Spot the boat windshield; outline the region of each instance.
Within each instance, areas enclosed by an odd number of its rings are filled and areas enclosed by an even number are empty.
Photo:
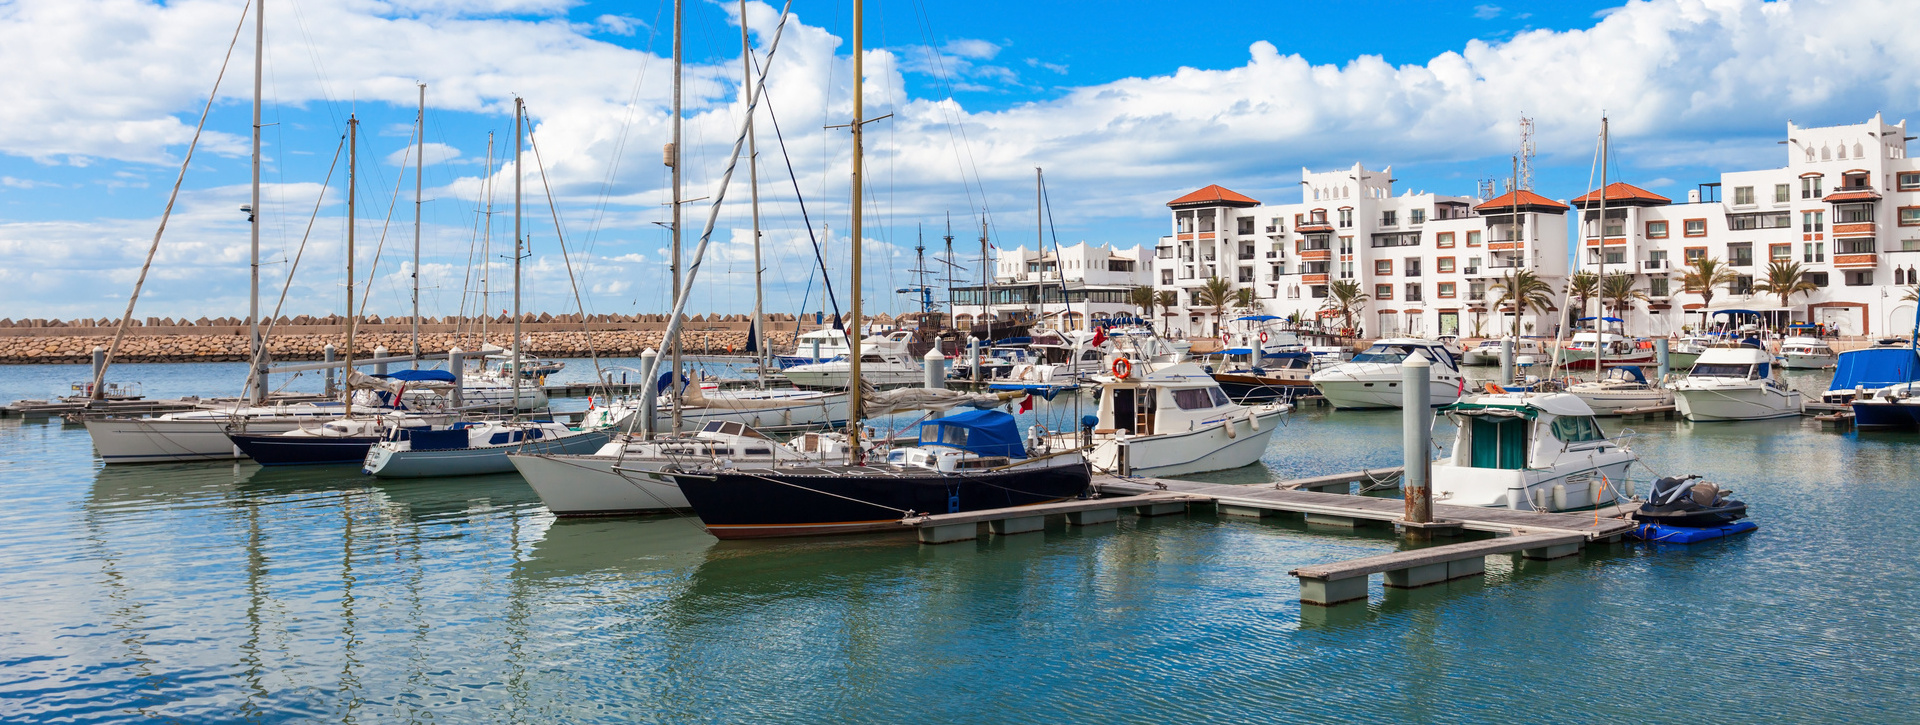
[[[1403,362],[1411,355],[1418,353],[1418,348],[1405,345],[1377,345],[1354,357],[1351,361],[1357,363],[1377,363],[1390,364]]]
[[[1176,390],[1171,391],[1175,404],[1183,410],[1194,410],[1205,409],[1223,406],[1229,403],[1227,397],[1219,387]]]
[[[1752,378],[1753,364],[1717,363],[1697,363],[1693,368],[1690,374],[1695,377]]]
[[[1594,418],[1587,416],[1563,416],[1555,419],[1551,426],[1554,436],[1564,442],[1568,443],[1601,440],[1606,438]]]

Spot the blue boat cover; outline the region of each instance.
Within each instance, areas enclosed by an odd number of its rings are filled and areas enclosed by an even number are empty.
[[[1861,387],[1871,390],[1903,383],[1920,381],[1920,359],[1912,348],[1869,348],[1844,352],[1839,355],[1837,367],[1830,391],[1848,391]]]
[[[1231,348],[1220,351],[1222,354],[1231,355],[1244,355],[1251,354],[1253,351],[1249,348]]]
[[[1757,523],[1749,518],[1718,526],[1706,528],[1695,528],[1671,526],[1653,523],[1639,523],[1631,534],[1636,538],[1650,542],[1688,544],[1749,532],[1758,529]]]
[[[453,382],[457,379],[450,371],[444,370],[418,369],[405,369],[382,375],[377,375],[373,377],[380,377],[407,382]]]
[[[1006,456],[1012,458],[1026,458],[1026,452],[1013,415],[999,410],[971,410],[954,415],[926,421],[920,424],[920,439],[923,444],[934,444],[960,448],[983,456]]]

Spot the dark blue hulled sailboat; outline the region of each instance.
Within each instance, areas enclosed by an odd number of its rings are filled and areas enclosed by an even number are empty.
[[[445,426],[454,417],[450,415],[421,415],[409,413],[402,402],[405,385],[447,385],[456,382],[451,372],[443,370],[401,370],[390,374],[371,376],[401,383],[396,391],[374,390],[378,405],[371,407],[375,414],[363,417],[333,419],[313,428],[297,428],[287,432],[253,434],[229,430],[228,436],[236,447],[263,466],[325,465],[361,464],[364,460],[371,446],[390,434],[404,438],[412,433]]]

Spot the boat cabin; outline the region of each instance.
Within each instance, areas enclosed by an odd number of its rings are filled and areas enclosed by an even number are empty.
[[[1437,366],[1458,371],[1454,357],[1441,343],[1430,340],[1407,338],[1379,340],[1363,352],[1354,356],[1349,362],[1355,364],[1374,364],[1397,365],[1416,355],[1424,357]]]
[[[1741,345],[1729,347],[1715,347],[1704,351],[1689,372],[1688,378],[1725,378],[1745,380],[1764,380],[1770,378],[1774,357],[1760,348]]]
[[[1147,435],[1187,432],[1201,425],[1215,422],[1243,408],[1234,403],[1206,371],[1195,363],[1179,363],[1148,372],[1136,371],[1126,378],[1104,385],[1095,432],[1125,430],[1131,435]]]
[[[990,469],[1008,465],[1014,460],[1026,458],[1027,452],[1013,415],[999,410],[972,410],[922,422],[919,427],[919,446],[894,449],[888,453],[888,464],[925,468],[946,472]]]
[[[1599,426],[1590,407],[1578,397],[1570,394],[1522,394],[1473,395],[1439,409],[1459,427],[1452,456],[1444,461],[1454,467],[1503,470],[1550,468],[1560,464],[1563,456],[1617,447]]]

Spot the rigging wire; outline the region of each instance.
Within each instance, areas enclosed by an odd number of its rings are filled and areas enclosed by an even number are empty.
[[[345,147],[346,135],[342,133],[326,175],[323,180],[305,231],[290,264],[282,290],[271,315],[266,318],[267,324],[262,333],[262,344],[249,368],[249,373],[242,391],[251,389],[267,350],[266,341],[270,339],[293,283],[294,275],[303,257],[305,248],[317,221],[318,212],[322,208],[326,192],[330,188],[331,178],[338,165],[339,158]]]
[[[560,218],[537,142],[537,135],[530,129],[528,135],[529,142],[533,151],[554,224],[556,237],[576,303],[580,311],[582,327],[588,352],[595,371],[596,382],[604,382],[608,379],[602,367],[592,340],[591,326],[577,280],[566,248],[564,228]],[[611,395],[610,389],[606,394]]]

